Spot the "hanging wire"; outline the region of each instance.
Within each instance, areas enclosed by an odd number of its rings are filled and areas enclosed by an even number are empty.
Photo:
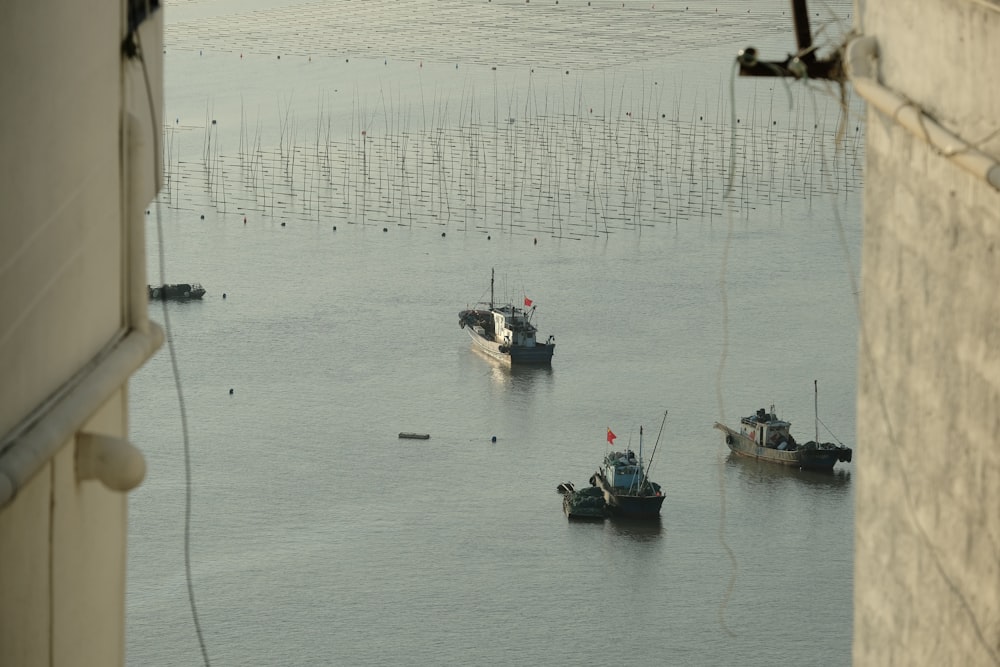
[[[165,333],[178,401],[182,432],[185,469],[185,512],[184,535],[184,554],[185,574],[190,608],[204,664],[209,667],[210,662],[197,610],[191,568],[190,545],[191,541],[192,487],[190,441],[186,409],[167,305],[167,299],[161,300]],[[158,135],[160,127],[156,114],[150,79],[138,28],[133,33],[137,48],[136,56],[141,64],[149,108],[154,159],[159,153],[159,144]],[[160,284],[165,284],[165,257],[159,197],[156,197],[156,223],[158,243]],[[154,193],[159,188],[155,178],[157,171],[154,165]]]

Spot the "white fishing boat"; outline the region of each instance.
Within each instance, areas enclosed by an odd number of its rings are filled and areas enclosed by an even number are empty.
[[[467,331],[476,348],[492,357],[511,364],[526,365],[530,364],[539,365],[551,364],[555,346],[555,337],[550,335],[544,343],[538,341],[538,330],[531,321],[536,309],[531,299],[524,298],[524,308],[511,303],[499,305],[494,302],[494,276],[491,271],[490,302],[477,304],[481,307],[459,311],[459,326]]]

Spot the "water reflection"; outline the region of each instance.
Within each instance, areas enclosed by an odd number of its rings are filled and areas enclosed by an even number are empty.
[[[552,365],[530,366],[511,365],[496,359],[477,349],[473,348],[475,354],[489,364],[490,369],[489,374],[492,382],[499,386],[519,391],[524,391],[539,383],[550,383],[554,373]]]
[[[821,488],[825,487],[846,490],[851,480],[851,474],[850,470],[839,465],[830,471],[806,470],[764,462],[730,453],[726,459],[727,467],[736,472],[740,478],[756,485],[774,485],[792,482],[805,484],[812,487]]]
[[[627,519],[619,518],[609,519],[607,522],[613,534],[619,535],[630,538],[638,542],[648,541],[659,537],[663,532],[662,518],[659,517],[655,519]]]
[[[604,529],[608,535],[627,537],[637,542],[646,542],[660,537],[664,531],[662,516],[655,519],[632,519],[616,517],[578,517],[566,519],[570,525],[576,527],[577,530],[589,530]]]

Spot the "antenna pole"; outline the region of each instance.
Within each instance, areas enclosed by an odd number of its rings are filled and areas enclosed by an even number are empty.
[[[643,484],[645,479],[645,466],[643,465],[642,456],[643,432],[643,428],[644,427],[640,426],[639,443],[639,461],[640,477],[638,481],[637,489],[640,490],[643,488]]]
[[[814,379],[814,403],[815,425],[815,442],[819,445],[818,426],[818,387],[817,380]]]
[[[649,461],[649,466],[643,469],[648,469],[651,465],[657,451],[660,440],[667,416],[669,410],[665,410],[664,416],[661,425],[656,441],[654,445],[654,449]]]

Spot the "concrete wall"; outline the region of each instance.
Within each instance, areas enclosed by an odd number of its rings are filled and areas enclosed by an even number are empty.
[[[862,328],[859,364],[855,588],[854,665],[1000,665],[1000,193],[942,156],[887,115],[868,109],[862,283]],[[869,0],[861,9],[859,31],[878,40],[881,83],[913,101],[959,137],[982,143],[977,147],[996,158],[1000,150],[1000,3],[978,0],[932,0],[916,3]]]

